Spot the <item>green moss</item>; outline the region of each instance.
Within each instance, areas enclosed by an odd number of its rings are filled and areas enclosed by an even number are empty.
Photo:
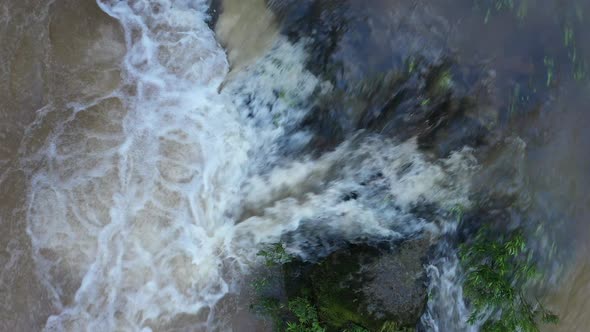
[[[444,92],[448,91],[452,86],[453,80],[450,71],[446,70],[439,75],[436,85],[436,87],[439,91]]]
[[[257,295],[252,307],[254,311],[273,321],[275,331],[302,332],[409,332],[414,330],[401,327],[396,323],[377,318],[368,311],[362,295],[357,292],[368,281],[362,272],[361,266],[372,260],[379,251],[374,248],[364,247],[332,255],[321,263],[313,264],[295,261],[285,251],[283,245],[275,244],[260,251],[258,255],[264,258],[264,266],[268,273],[251,284]],[[283,271],[287,299],[283,295],[268,293],[269,289],[276,287],[276,281],[271,272],[279,270]]]
[[[342,331],[343,332],[368,332],[370,331],[362,327],[358,326],[355,325]]]
[[[401,327],[399,325],[394,322],[385,322],[382,326],[380,330],[377,331],[382,332],[415,332],[415,328]]]
[[[444,65],[432,68],[428,75],[426,79],[426,90],[430,99],[437,98],[446,96],[450,91],[453,85],[453,77],[447,65]]]
[[[362,303],[358,303],[357,295],[350,289],[353,287],[342,287],[341,282],[349,276],[351,272],[359,270],[359,262],[348,259],[333,262],[328,266],[325,262],[314,271],[311,277],[314,292],[321,319],[329,325],[336,328],[343,328],[352,323],[360,326],[371,327],[375,325],[368,319],[360,314],[363,310],[359,310]]]
[[[359,324],[365,323],[364,321],[357,311],[350,307],[349,303],[347,303],[346,299],[341,298],[336,294],[325,291],[318,297],[317,301],[319,308],[320,315],[325,322],[329,325],[338,328],[344,328],[352,323]]]

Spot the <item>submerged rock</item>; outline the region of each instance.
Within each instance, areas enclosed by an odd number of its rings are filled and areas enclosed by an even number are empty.
[[[416,6],[413,2],[377,0],[369,2],[358,0],[306,0],[302,1],[284,0],[268,0],[270,8],[279,16],[283,33],[293,41],[305,40],[308,51],[308,68],[315,74],[330,80],[339,88],[344,88],[360,80],[378,73],[402,69],[408,57],[420,54],[430,63],[436,63],[447,52],[445,42],[450,26],[443,18],[432,11],[427,4]]]
[[[498,112],[486,98],[480,97],[477,101],[469,95],[475,90],[481,95],[485,87],[480,85],[468,88],[465,79],[461,77],[460,68],[451,62],[438,65],[430,65],[418,60],[404,72],[391,72],[374,76],[360,82],[347,90],[337,89],[321,97],[302,123],[303,129],[315,133],[310,144],[312,151],[321,152],[332,149],[346,139],[358,133],[377,134],[402,141],[417,137],[420,149],[432,152],[436,157],[443,158],[467,146],[474,148],[493,145],[498,137]]]
[[[386,323],[392,323],[396,326],[412,328],[416,326],[426,307],[427,297],[426,276],[424,266],[431,244],[427,238],[406,240],[392,250],[386,250],[364,245],[357,245],[336,251],[317,264],[309,265],[293,263],[286,267],[286,280],[287,292],[290,298],[300,296],[311,297],[317,308],[321,322],[333,330],[340,330],[352,326],[358,326],[377,331]]]
[[[471,67],[459,61],[447,42],[450,25],[439,9],[427,4],[416,6],[414,2],[377,0],[369,4],[356,0],[334,1],[307,0],[303,1],[268,0],[269,6],[277,15],[282,32],[293,42],[303,42],[308,54],[306,68],[319,78],[330,82],[332,88],[329,92],[320,94],[301,125],[303,131],[312,133],[313,138],[306,150],[319,154],[332,149],[351,137],[360,133],[377,134],[403,141],[416,136],[422,150],[431,152],[437,157],[444,157],[467,146],[474,148],[492,145],[496,142],[499,116],[491,87],[494,82],[477,67]]]

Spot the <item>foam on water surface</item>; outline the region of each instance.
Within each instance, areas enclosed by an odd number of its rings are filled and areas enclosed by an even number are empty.
[[[216,330],[229,329],[216,306],[226,295],[239,292],[240,280],[257,261],[256,254],[262,244],[285,240],[289,252],[312,259],[323,237],[336,236],[353,242],[373,237],[400,238],[427,230],[434,236],[446,232],[444,220],[427,220],[416,216],[411,210],[419,204],[434,204],[443,209],[469,204],[467,194],[474,163],[469,150],[458,152],[445,160],[433,161],[418,151],[416,141],[399,142],[379,137],[359,136],[316,159],[287,153],[309,141],[309,133],[296,131],[308,108],[311,95],[331,88],[304,69],[305,55],[303,45],[292,45],[279,36],[268,53],[235,75],[219,89],[228,71],[226,56],[206,22],[207,1],[169,0],[140,0],[130,1],[98,0],[100,8],[119,21],[125,32],[126,55],[121,66],[122,76],[120,87],[98,98],[72,100],[65,109],[44,108],[30,130],[51,124],[52,129],[46,140],[29,149],[22,163],[32,173],[28,203],[28,227],[39,275],[52,292],[57,312],[47,320],[46,331],[139,331],[160,330],[179,317],[189,315],[193,329]]]

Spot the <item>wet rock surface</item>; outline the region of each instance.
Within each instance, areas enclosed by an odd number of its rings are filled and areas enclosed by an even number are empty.
[[[311,265],[298,262],[289,264],[285,267],[287,295],[291,298],[302,296],[311,297],[318,310],[321,321],[333,330],[340,330],[352,326],[361,326],[370,330],[379,330],[387,321],[399,327],[415,328],[425,308],[427,299],[426,276],[424,268],[431,245],[430,240],[423,238],[406,240],[390,250],[363,245],[358,245],[335,251],[319,263]]]
[[[313,73],[331,80],[340,88],[351,86],[356,82],[374,74],[402,68],[407,58],[420,53],[429,63],[436,63],[448,52],[445,48],[445,37],[450,25],[442,18],[431,11],[429,6],[409,1],[374,1],[368,6],[366,2],[357,0],[335,1],[336,0],[278,1],[269,1],[270,5],[281,18],[283,32],[294,42],[305,39],[309,51],[308,66]]]
[[[433,152],[436,157],[444,157],[466,146],[475,148],[494,144],[499,136],[497,132],[500,117],[493,91],[493,72],[483,74],[479,68],[458,63],[446,40],[451,27],[443,15],[427,4],[408,1],[375,1],[369,6],[360,1],[282,1],[268,1],[279,19],[282,31],[291,41],[304,43],[308,52],[307,69],[315,75],[331,83],[333,88],[327,93],[318,94],[313,108],[301,125],[301,129],[314,135],[306,150],[320,154],[335,147],[355,134],[377,134],[403,141],[417,136],[422,150]]]
[[[453,67],[447,64],[438,66],[425,66],[410,72],[389,73],[365,80],[349,91],[337,89],[327,96],[322,96],[303,124],[305,129],[314,132],[314,139],[311,145],[317,150],[331,149],[355,133],[363,132],[398,139],[403,141],[417,136],[420,149],[431,151],[438,157],[444,157],[466,146],[475,148],[493,144],[497,138],[497,111],[488,103],[477,103],[470,97],[466,81],[456,77],[461,74]]]

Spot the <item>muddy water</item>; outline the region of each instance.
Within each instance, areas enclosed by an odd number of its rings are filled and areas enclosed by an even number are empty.
[[[472,64],[493,72],[496,90],[522,91],[529,89],[528,95],[515,98],[516,93],[502,96],[497,102],[510,109],[510,114],[529,112],[515,121],[516,125],[509,133],[523,138],[527,144],[525,152],[526,176],[532,200],[538,212],[531,212],[530,220],[538,220],[555,225],[552,241],[543,240],[532,235],[532,240],[542,248],[543,256],[550,260],[549,266],[545,265],[548,279],[542,302],[561,317],[557,326],[542,326],[541,331],[587,331],[590,323],[590,247],[587,242],[590,237],[590,159],[587,150],[590,145],[590,135],[587,129],[590,124],[590,116],[588,112],[590,86],[587,80],[574,80],[571,70],[572,51],[561,54],[558,50],[567,48],[567,33],[563,27],[577,24],[588,26],[587,16],[581,16],[588,8],[588,3],[581,1],[516,1],[514,9],[496,11],[493,6],[502,1],[475,1],[479,5],[471,6],[471,2],[458,6],[443,2],[439,8],[450,23],[448,42],[455,51],[460,62]],[[577,30],[576,52],[589,49],[590,35],[585,27]],[[541,62],[543,58],[552,58],[549,64]],[[512,103],[519,98],[528,102]],[[553,63],[562,68],[554,70]]]
[[[559,96],[557,103],[562,110],[572,110],[546,118],[542,126],[552,132],[552,139],[544,146],[531,151],[530,172],[535,175],[537,188],[543,193],[550,193],[553,204],[563,215],[556,215],[553,220],[568,228],[561,243],[569,243],[568,252],[562,263],[558,264],[562,269],[556,276],[555,286],[548,291],[547,304],[560,315],[561,321],[557,328],[548,328],[544,331],[585,331],[590,323],[588,312],[590,304],[590,262],[589,258],[590,248],[588,241],[590,237],[590,158],[585,151],[590,141],[590,136],[587,130],[590,120],[587,110],[588,100],[587,95],[581,96],[582,91],[589,91],[587,86],[571,86]]]
[[[228,52],[228,59],[234,71],[238,71],[257,57],[265,53],[272,44],[279,32],[275,17],[272,11],[268,9],[264,0],[249,0],[245,1],[235,0],[222,1],[222,14],[219,19],[216,26],[216,33],[219,39]]]
[[[167,1],[129,1],[130,7],[101,0],[102,10],[93,0],[13,1],[0,4],[0,207],[0,331],[77,330],[224,330],[251,331],[265,328],[246,310],[248,303],[236,295],[239,280],[257,252],[252,244],[271,242],[308,220],[347,212],[348,217],[329,226],[349,233],[402,235],[413,230],[383,220],[409,220],[388,206],[337,201],[342,192],[353,189],[372,167],[383,171],[402,209],[424,199],[444,205],[470,202],[462,195],[469,187],[455,175],[468,173],[467,157],[457,155],[440,165],[422,159],[412,141],[402,145],[369,140],[357,148],[344,146],[316,161],[282,160],[273,142],[284,138],[283,124],[301,121],[305,101],[321,80],[304,70],[305,48],[291,45],[279,35],[279,23],[262,0],[223,1],[224,11],[216,26],[217,39],[227,48],[227,59],[203,24],[201,3],[173,2],[181,11],[168,10]],[[564,79],[547,92],[541,119],[524,117],[524,123],[515,134],[532,137],[527,153],[528,171],[535,192],[566,222],[565,242],[571,239],[573,254],[555,270],[555,280],[547,292],[547,305],[561,315],[562,323],[546,331],[586,331],[590,290],[588,199],[589,160],[585,148],[589,145],[586,86]],[[513,34],[520,23],[502,14],[481,25],[482,16],[466,3],[458,7],[443,3],[442,8],[424,6],[450,22],[448,40],[461,62],[493,71],[500,90],[540,67],[528,60],[529,52],[537,52],[536,40],[526,33]],[[245,99],[258,106],[251,111],[258,122],[251,125],[239,111]],[[528,16],[541,31],[549,10],[539,10]],[[407,177],[399,177],[396,167],[412,161],[415,165]],[[374,12],[390,10],[397,4],[376,1]],[[274,88],[285,91],[290,102],[274,101]],[[269,102],[284,114],[266,115]],[[226,80],[221,98],[214,93],[222,80]],[[547,38],[561,44],[560,36],[547,32]],[[433,229],[434,225],[412,224],[413,228]],[[345,159],[349,164],[340,171],[333,170]],[[272,67],[278,58],[289,66]],[[382,193],[372,193],[378,202],[384,201]],[[242,200],[244,206],[234,208],[231,203]],[[218,316],[232,316],[225,323]],[[244,184],[246,193],[235,191]],[[249,100],[256,93],[261,101]]]
[[[2,38],[0,49],[0,135],[2,143],[0,149],[0,244],[0,262],[2,269],[0,276],[0,292],[2,296],[0,307],[0,331],[37,331],[43,327],[48,316],[57,310],[47,289],[41,283],[32,258],[30,239],[26,232],[26,205],[27,175],[21,166],[21,161],[23,142],[30,142],[31,147],[44,140],[51,128],[42,128],[33,134],[26,131],[39,112],[51,108],[59,111],[72,96],[97,95],[106,93],[118,84],[118,64],[124,52],[121,31],[116,22],[99,10],[94,1],[4,1],[0,6],[0,34]]]

